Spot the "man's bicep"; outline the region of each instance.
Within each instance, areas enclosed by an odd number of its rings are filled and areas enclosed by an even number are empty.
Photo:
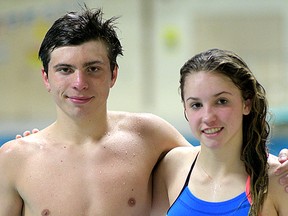
[[[0,204],[1,202],[0,209],[0,216],[8,216],[6,215],[13,216],[21,216],[22,208],[23,205],[22,202],[21,198],[14,192],[8,190],[1,190],[3,189],[1,185],[0,196]]]
[[[5,174],[3,175],[4,170],[0,168],[1,172],[0,181],[0,216],[8,216],[6,215],[13,216],[21,216],[21,214],[23,203],[21,198],[18,193],[14,187],[12,182],[7,178],[7,175],[5,178]]]
[[[153,192],[152,205],[151,216],[165,216],[169,207],[169,202],[167,190],[165,181],[166,179],[165,171],[165,167],[162,160],[157,164],[157,165],[154,170],[153,175]]]
[[[13,158],[13,154],[9,154],[9,152],[11,152],[9,145],[3,145],[0,149],[0,216],[21,216],[21,214],[23,203],[21,198],[17,191],[15,184],[15,181],[16,175],[14,175],[17,170],[15,166],[15,164],[12,159]]]

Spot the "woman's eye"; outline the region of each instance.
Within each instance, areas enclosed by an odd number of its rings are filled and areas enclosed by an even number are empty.
[[[194,109],[200,109],[198,108],[202,107],[201,103],[193,103],[189,106]]]

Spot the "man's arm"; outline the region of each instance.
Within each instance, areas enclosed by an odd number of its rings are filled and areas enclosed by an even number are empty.
[[[173,168],[170,163],[169,156],[173,150],[172,150],[160,161],[159,162],[155,168],[153,174],[153,191],[152,208],[150,216],[164,216],[166,215],[170,205],[169,202],[168,194],[168,190],[166,181],[168,180],[168,176],[167,171],[171,171],[173,173],[172,168],[173,170]]]
[[[282,164],[276,169],[275,174],[275,175],[279,176],[279,182],[285,189],[288,194],[288,149],[282,149],[279,154],[278,156],[278,160],[276,156],[270,154],[269,158],[273,157],[276,161],[277,160]],[[27,136],[31,134],[32,133],[36,133],[40,130],[36,129],[31,130],[33,131],[25,131],[23,134],[23,136]],[[17,135],[16,138],[17,139],[22,137],[22,135]],[[200,148],[199,146],[198,148]]]
[[[276,168],[275,171],[275,175],[279,176],[279,183],[283,186],[285,187],[286,192],[288,192],[288,149],[282,149],[279,154],[278,159],[278,161],[282,164]]]
[[[21,216],[22,209],[23,203],[21,198],[19,195],[15,186],[15,181],[16,177],[15,173],[17,169],[16,165],[18,165],[12,161],[15,159],[13,155],[13,151],[10,146],[11,141],[9,144],[7,143],[3,145],[0,149],[0,204],[0,216]]]
[[[266,216],[287,216],[288,214],[288,207],[287,203],[288,197],[288,193],[284,191],[282,186],[279,184],[279,180],[278,176],[275,175],[275,171],[281,164],[280,165],[280,160],[272,155],[268,160],[270,165],[269,170],[269,186],[267,198],[265,199],[261,215]]]

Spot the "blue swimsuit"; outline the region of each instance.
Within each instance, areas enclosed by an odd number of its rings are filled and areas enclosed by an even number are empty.
[[[197,155],[194,161],[189,172],[184,185],[179,195],[175,201],[169,209],[166,216],[186,216],[190,215],[197,216],[233,216],[231,215],[240,216],[247,216],[250,208],[250,198],[249,194],[250,188],[250,177],[247,178],[246,187],[246,191],[235,197],[229,200],[221,202],[209,202],[199,199],[192,194],[188,187],[190,176],[194,167],[195,163],[197,159]]]

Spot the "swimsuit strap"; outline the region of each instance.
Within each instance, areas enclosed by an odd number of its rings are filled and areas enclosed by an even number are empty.
[[[191,174],[196,162],[197,158],[199,154],[199,152],[198,152],[192,164],[188,174],[184,185],[181,191],[178,196],[173,203],[169,208],[167,212],[169,212],[172,207],[174,204],[178,199],[187,186],[188,186]]]
[[[190,179],[191,174],[194,167],[199,154],[199,152],[198,152],[192,164],[188,174],[184,185],[179,195],[182,193],[186,186],[187,187],[188,186]]]

